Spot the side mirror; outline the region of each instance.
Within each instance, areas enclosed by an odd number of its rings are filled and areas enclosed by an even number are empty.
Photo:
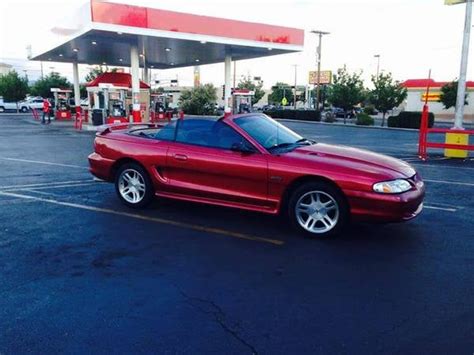
[[[244,154],[252,154],[256,152],[255,148],[244,141],[240,141],[242,142],[232,144],[231,149],[231,150],[236,152],[240,152]]]

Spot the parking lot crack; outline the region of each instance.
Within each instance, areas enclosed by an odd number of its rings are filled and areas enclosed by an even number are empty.
[[[239,324],[229,325],[228,318],[222,308],[215,303],[211,300],[195,297],[190,296],[178,288],[178,290],[183,297],[189,305],[198,311],[202,313],[207,315],[211,315],[214,321],[220,325],[223,330],[250,350],[252,354],[258,354],[256,348],[243,338],[239,333],[236,328]]]

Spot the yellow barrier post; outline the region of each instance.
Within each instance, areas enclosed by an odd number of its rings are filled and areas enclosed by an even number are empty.
[[[463,145],[468,145],[469,143],[469,134],[457,133],[446,133],[446,137],[445,142],[446,144]],[[445,157],[456,158],[467,158],[468,156],[468,152],[467,150],[455,149],[445,149],[444,151],[444,155]]]

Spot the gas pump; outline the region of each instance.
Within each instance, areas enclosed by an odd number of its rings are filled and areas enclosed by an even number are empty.
[[[126,73],[117,73],[104,73],[86,85],[88,95],[89,109],[91,113],[91,122],[95,127],[103,124],[126,123],[132,122],[131,114],[132,112],[132,102],[131,75]],[[148,122],[148,111],[150,103],[149,88],[147,84],[140,82],[140,93],[139,97],[141,110],[141,122]]]
[[[72,90],[55,88],[51,88],[51,92],[53,93],[54,97],[54,116],[56,120],[62,120],[60,119],[66,120],[71,119],[71,112],[69,103],[69,99],[72,92]]]
[[[234,89],[233,94],[233,113],[236,114],[248,113],[252,112],[252,99],[255,93],[253,91],[246,89]]]
[[[156,121],[166,119],[170,110],[169,104],[172,99],[172,95],[166,94],[151,94],[151,117],[152,121]]]
[[[119,123],[129,123],[129,112],[127,102],[127,93],[129,89],[125,87],[114,86],[114,84],[100,83],[95,87],[87,87],[90,110],[92,110],[94,118],[93,119],[93,124],[95,125]]]
[[[118,123],[129,123],[129,114],[127,110],[128,105],[126,104],[127,98],[127,94],[128,88],[115,86],[111,84],[100,83],[98,88],[102,89],[103,96],[104,98],[105,120],[107,124]]]

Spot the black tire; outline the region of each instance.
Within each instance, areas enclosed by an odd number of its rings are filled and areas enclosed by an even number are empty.
[[[23,113],[24,113],[28,112],[28,108],[27,107],[23,107],[19,110]]]
[[[349,207],[347,202],[341,191],[329,183],[321,181],[316,181],[303,184],[294,190],[288,201],[287,212],[290,223],[299,233],[307,237],[316,238],[327,238],[338,234],[343,231],[349,219]],[[297,204],[305,203],[304,209],[306,209],[311,213],[302,212],[298,213],[296,209]],[[316,193],[321,204],[328,204],[328,208],[319,205],[312,199]],[[308,230],[303,225],[306,218],[306,223],[312,218],[315,222],[310,221],[308,227],[313,226],[312,231]],[[312,206],[305,207],[309,202]],[[334,204],[338,212],[332,207]],[[329,218],[332,222],[327,222]],[[327,224],[331,225],[328,228]]]
[[[0,113],[1,113],[5,112],[5,108],[4,107],[0,107]]]
[[[146,170],[140,165],[136,163],[124,163],[118,170],[115,176],[115,187],[117,195],[123,204],[131,208],[138,209],[146,207],[152,200],[154,196],[154,188],[150,178]],[[136,202],[131,201],[132,197],[121,192],[126,185],[131,186],[123,179],[126,174],[134,176],[134,172],[138,174],[137,186],[143,183],[144,187],[144,191],[141,192],[133,186],[132,187],[137,194],[143,193],[143,197]],[[132,196],[135,196],[132,190]]]

